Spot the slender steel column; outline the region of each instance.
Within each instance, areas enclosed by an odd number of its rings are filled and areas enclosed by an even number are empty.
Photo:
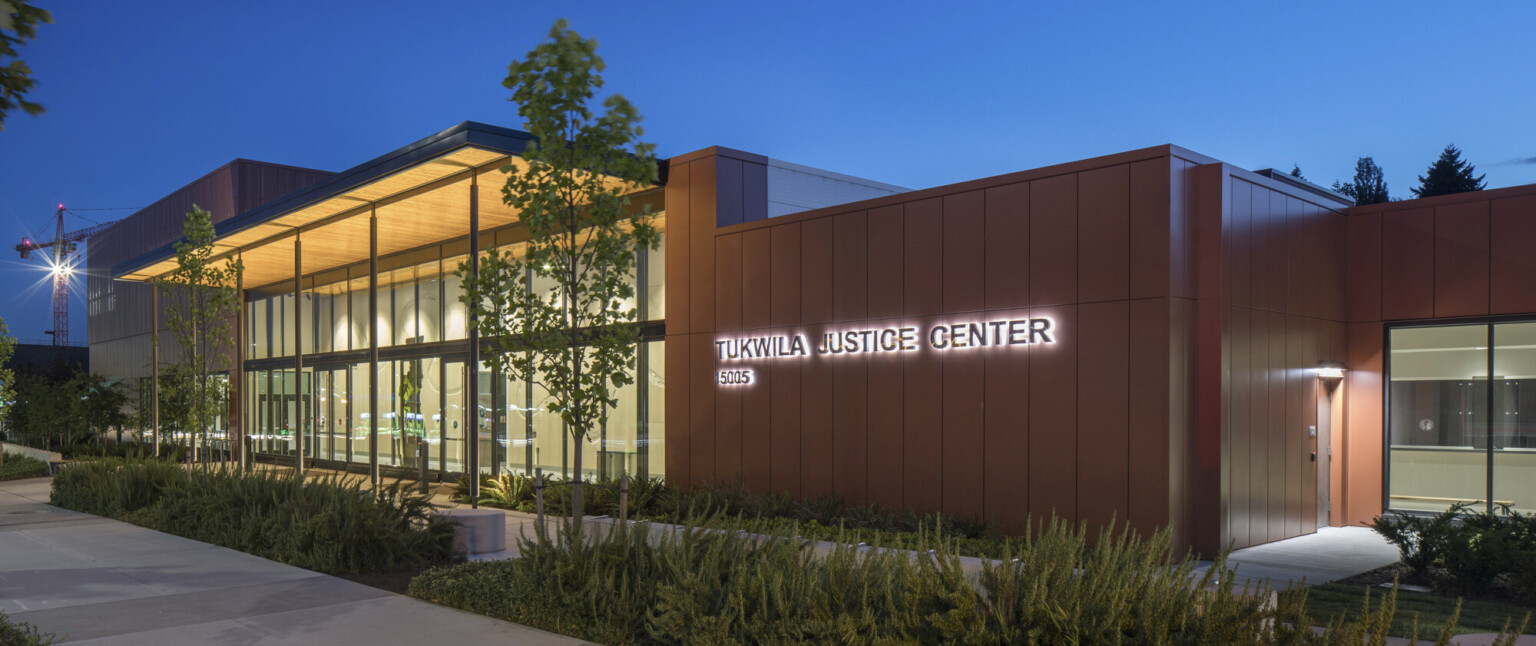
[[[293,289],[295,306],[293,312],[295,328],[295,407],[296,469],[301,473],[305,471],[304,458],[304,441],[307,418],[303,385],[303,357],[302,344],[304,320],[302,314],[302,246],[299,233],[296,229],[294,241],[294,275]]]
[[[477,508],[480,485],[478,462],[479,380],[479,341],[476,316],[472,307],[466,307],[468,347],[467,376],[467,431],[469,436],[466,478],[470,478],[470,498],[473,508]],[[477,283],[479,246],[478,233],[479,214],[478,209],[478,191],[477,174],[472,173],[470,189],[469,230],[469,278],[472,284]]]
[[[152,381],[152,417],[151,422],[154,445],[154,455],[158,457],[161,453],[161,440],[159,432],[160,427],[159,416],[159,403],[160,399],[159,386],[160,359],[159,336],[159,316],[160,312],[158,283],[153,283],[152,288],[152,359],[151,363]]]
[[[243,290],[243,251],[237,251],[236,263],[240,268],[236,274],[237,317],[235,339],[234,364],[231,368],[230,399],[234,414],[230,416],[230,427],[228,431],[234,436],[229,449],[231,457],[235,457],[242,468],[246,465],[246,426],[245,417],[247,412],[245,384],[244,361],[248,349],[249,321],[246,299]]]
[[[369,340],[369,362],[370,366],[369,385],[369,406],[370,424],[369,447],[369,465],[371,483],[376,487],[380,484],[378,441],[379,422],[378,389],[378,364],[379,360],[377,315],[378,303],[378,228],[376,207],[370,210],[369,302],[368,320]]]

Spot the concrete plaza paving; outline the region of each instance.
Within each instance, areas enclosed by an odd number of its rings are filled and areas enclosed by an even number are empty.
[[[0,483],[0,611],[74,644],[200,644],[242,646],[317,644],[370,644],[495,643],[557,646],[586,642],[437,605],[223,548],[47,505],[49,479],[32,479]]]

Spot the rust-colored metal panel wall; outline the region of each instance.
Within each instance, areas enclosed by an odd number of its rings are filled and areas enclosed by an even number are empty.
[[[1431,207],[1385,214],[1382,219],[1382,316],[1387,320],[1432,318],[1434,301],[1434,211]]]
[[[788,361],[775,361],[769,369],[770,408],[769,412],[771,444],[770,451],[770,491],[796,496],[801,494],[801,380],[802,366],[797,363]]]
[[[868,255],[868,218],[864,211],[836,216],[833,220],[833,263],[831,281],[833,288],[833,321],[851,321],[866,318],[868,310],[868,271],[870,263]]]
[[[717,180],[715,156],[688,162],[687,190],[689,247],[688,302],[689,325],[683,332],[705,332],[715,329],[714,312],[714,241]]]
[[[691,397],[668,398],[687,413],[669,416],[669,438],[686,438],[678,461],[692,481],[738,478],[750,489],[811,496],[830,491],[852,502],[876,501],[897,508],[982,516],[1014,531],[1051,514],[1099,525],[1114,517],[1148,531],[1174,522],[1180,547],[1189,545],[1195,412],[1196,302],[1171,296],[1170,269],[1177,260],[1186,291],[1194,288],[1198,225],[1192,161],[1170,162],[1170,148],[1163,148],[760,221],[748,219],[749,181],[741,178],[742,222],[708,231],[708,247],[692,237],[737,199],[722,184],[751,171],[744,161],[738,173],[706,152],[674,165],[668,188],[669,228],[681,199],[687,224],[679,234],[687,250],[683,344],[668,344]],[[934,350],[835,355],[815,351],[827,332],[910,327],[925,332],[935,325],[1048,317],[1053,343],[959,351]],[[809,343],[805,357],[717,359],[715,341],[740,337]],[[731,389],[712,383],[718,369],[754,369],[755,384]],[[1177,258],[1167,245],[1175,232],[1184,247]]]
[[[1250,423],[1249,427],[1250,451],[1248,458],[1250,488],[1250,544],[1267,542],[1272,515],[1270,504],[1270,469],[1268,455],[1271,446],[1269,421],[1271,413],[1270,383],[1272,377],[1269,336],[1270,332],[1270,317],[1267,311],[1250,311]]]
[[[733,329],[742,327],[743,297],[743,276],[742,237],[741,233],[715,237],[715,284],[716,324],[725,329]]]
[[[667,225],[665,231],[667,238],[665,265],[666,285],[665,296],[667,332],[669,336],[686,334],[689,330],[691,305],[689,301],[691,281],[689,274],[691,268],[690,241],[692,230],[690,222],[691,163],[669,165],[669,182],[664,191]],[[669,406],[668,415],[675,409]],[[675,426],[669,420],[669,428]],[[668,361],[669,366],[678,365]]]
[[[743,262],[741,291],[743,295],[741,302],[741,328],[746,329],[766,328],[770,323],[770,287],[771,283],[770,268],[770,231],[765,229],[742,231],[742,256]]]
[[[832,321],[834,283],[832,279],[833,267],[833,218],[824,218],[801,223],[801,271],[801,308],[800,323],[822,324]]]
[[[985,356],[985,404],[982,471],[984,495],[984,516],[1002,525],[1008,532],[1023,532],[1029,524],[1029,418],[1030,398],[1022,395],[1029,393],[1030,371],[1030,352],[1003,352]],[[1000,318],[1028,318],[1029,311],[1000,312]]]
[[[1304,395],[1312,393],[1310,375],[1304,371],[1306,336],[1306,322],[1298,316],[1288,314],[1285,318],[1286,332],[1284,339],[1286,356],[1284,397],[1285,401],[1285,425],[1282,431],[1285,435],[1284,456],[1286,468],[1284,483],[1285,517],[1284,536],[1294,536],[1302,534],[1302,477],[1304,472],[1305,446],[1306,408],[1315,408],[1315,404],[1304,406]]]
[[[1195,220],[1197,196],[1194,189],[1196,164],[1179,158],[1172,158],[1170,165],[1170,176],[1168,184],[1170,188],[1170,219],[1169,248],[1166,252],[1169,256],[1170,294],[1177,297],[1194,298],[1197,294],[1196,282],[1197,240],[1198,227]]]
[[[1130,168],[1124,164],[1085,172],[1079,175],[1080,216],[1079,229],[1090,234],[1078,237],[1081,249],[1078,259],[1078,302],[1093,302],[1121,300],[1129,298],[1130,264]]]
[[[753,491],[772,491],[771,460],[773,453],[773,443],[771,411],[771,383],[768,387],[742,388],[742,463],[743,467],[742,484]]]
[[[1494,315],[1536,311],[1536,266],[1536,255],[1530,251],[1536,248],[1536,194],[1492,201],[1490,217],[1491,221],[1491,310]]]
[[[943,424],[944,355],[932,352],[907,353],[903,358],[904,402],[902,473],[903,504],[919,509],[942,509]],[[933,319],[916,319],[912,322],[921,328],[932,323]]]
[[[1381,512],[1384,500],[1383,489],[1383,411],[1384,327],[1381,322],[1351,323],[1348,330],[1349,372],[1345,375],[1348,401],[1346,420],[1348,431],[1345,437],[1343,454],[1344,472],[1343,522],[1349,526],[1366,522]]]
[[[770,284],[768,292],[770,296],[770,319],[773,326],[795,325],[801,321],[801,235],[799,222],[770,228]]]
[[[743,388],[720,388],[716,389],[714,413],[714,478],[718,480],[738,480],[742,478],[743,455]]]
[[[1160,297],[1169,295],[1169,258],[1166,252],[1170,244],[1170,172],[1171,156],[1130,163],[1131,194],[1130,199],[1130,238],[1137,242],[1131,246],[1130,267],[1131,271],[1130,286],[1132,298]]]
[[[1224,260],[1225,304],[1230,306],[1247,307],[1251,305],[1250,299],[1252,275],[1251,251],[1252,239],[1252,213],[1254,186],[1249,182],[1231,181],[1229,192],[1230,205],[1225,229],[1223,256]]]
[[[981,311],[985,305],[985,255],[976,251],[985,249],[985,210],[983,191],[970,191],[943,197],[942,203],[943,211],[942,232],[942,310],[946,313]]]
[[[833,366],[823,362],[815,362],[802,365],[801,478],[801,493],[809,498],[833,492],[834,447],[833,432]],[[824,324],[832,321],[833,219],[823,218],[800,223],[801,243],[801,322],[808,324]]]
[[[666,378],[675,386],[664,390],[665,408],[664,414],[666,438],[665,447],[665,461],[666,476],[670,481],[688,485],[694,482],[690,464],[691,408],[690,349],[686,335],[668,335],[665,345]],[[678,383],[687,387],[675,387]]]
[[[868,500],[869,455],[866,449],[870,444],[869,406],[873,404],[888,408],[892,405],[889,400],[874,402],[868,395],[872,386],[868,371],[868,357],[849,357],[834,363],[832,370],[832,394],[833,410],[832,449],[830,453],[834,493],[845,500],[854,501]],[[881,435],[895,435],[899,440],[900,428],[888,430]]]
[[[1077,305],[1033,308],[1033,316],[1052,318],[1058,333],[1058,343],[1034,348],[1030,363],[1029,406],[1029,508],[1033,515],[1043,518],[1053,515],[1071,522],[1076,522],[1077,493],[1076,488],[1078,465],[1076,449],[1080,429],[1077,418],[1078,383],[1077,374],[1080,339]],[[1032,208],[1032,213],[1049,212]]]
[[[1442,318],[1446,317],[1487,315],[1489,310],[1490,266],[1490,239],[1489,202],[1477,201],[1440,206],[1434,209],[1435,250],[1434,255],[1434,316]]]
[[[906,428],[905,373],[904,359],[901,355],[881,354],[868,358],[867,439],[866,454],[868,499],[892,509],[902,509],[908,506],[903,494],[905,432]],[[850,452],[849,461],[857,461],[856,455]],[[876,262],[872,254],[870,263]]]
[[[985,259],[986,309],[994,310],[1026,307],[1029,303],[1028,294],[1029,282],[1029,182],[1021,182],[988,189],[985,194],[985,245],[983,254]]]
[[[1032,305],[1056,305],[1076,302],[1078,277],[1077,256],[1078,227],[1077,222],[1077,174],[1069,174],[1031,182],[1030,195],[1029,265],[1030,297]]]
[[[834,373],[836,366],[828,362],[806,362],[801,367],[801,441],[799,462],[801,470],[801,494],[807,497],[816,497],[833,492],[834,486]]]
[[[870,319],[881,319],[898,316],[904,312],[905,238],[905,218],[903,205],[898,204],[871,209],[868,213],[868,315]]]
[[[1347,218],[1348,260],[1348,296],[1350,321],[1371,321],[1382,320],[1382,250],[1381,215],[1377,213]]]
[[[943,393],[942,454],[942,509],[947,513],[963,517],[980,516],[983,511],[984,428],[985,356],[972,352],[952,352],[943,357]],[[975,220],[979,225],[981,213],[979,202],[975,211]],[[981,290],[977,289],[974,293],[979,305]],[[934,463],[930,455],[928,464]]]
[[[1242,307],[1228,307],[1226,311],[1229,338],[1227,356],[1230,362],[1228,383],[1229,405],[1226,421],[1230,443],[1225,460],[1231,471],[1228,498],[1228,524],[1227,535],[1234,544],[1252,545],[1250,529],[1254,510],[1252,495],[1252,444],[1251,381],[1253,379],[1250,318],[1253,311]]]
[[[711,336],[702,332],[687,336],[689,369],[687,384],[690,390],[689,403],[690,407],[689,422],[690,431],[687,435],[689,451],[689,473],[694,481],[716,481],[716,439],[717,435],[715,411],[714,346]]]
[[[1130,420],[1129,411],[1130,304],[1124,300],[1079,305],[1078,343],[1077,408],[1076,422],[1078,433],[1075,459],[1078,495],[1076,517],[1095,526],[1101,526],[1122,515],[1129,505]]]
[[[904,262],[904,315],[924,315],[941,313],[943,304],[943,267],[942,262],[944,225],[941,199],[929,199],[907,204],[905,209]]]
[[[1168,456],[1172,445],[1170,438],[1172,360],[1170,300],[1166,299],[1139,299],[1130,301],[1128,416],[1136,425],[1129,438],[1129,454],[1137,457],[1128,464],[1129,488],[1129,504],[1126,520],[1130,526],[1145,534],[1165,526],[1175,519],[1170,507],[1171,475]]]
[[[1198,536],[1196,544],[1206,551],[1229,544],[1241,547],[1315,531],[1318,497],[1311,427],[1316,424],[1315,380],[1310,369],[1322,360],[1345,360],[1342,341],[1337,348],[1321,340],[1328,334],[1342,335],[1347,308],[1344,300],[1348,220],[1340,204],[1320,201],[1318,196],[1294,186],[1223,165],[1219,179],[1212,164],[1197,170],[1200,240],[1200,348],[1201,364],[1199,452],[1196,522],[1220,527],[1219,542],[1211,543],[1211,532]],[[1208,274],[1214,263],[1221,267],[1222,277]],[[1219,224],[1223,230],[1219,238],[1208,229]],[[1205,362],[1219,353],[1220,360],[1213,365]],[[1206,303],[1219,295],[1220,307]]]

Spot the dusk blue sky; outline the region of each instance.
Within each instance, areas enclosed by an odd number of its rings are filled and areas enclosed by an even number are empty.
[[[1350,179],[1357,156],[1372,155],[1385,170],[1392,196],[1403,197],[1448,142],[1460,146],[1493,188],[1536,182],[1536,68],[1531,35],[1536,9],[1532,3],[1140,3],[681,2],[613,3],[455,2],[38,2],[55,16],[21,52],[41,85],[30,96],[49,110],[41,118],[12,113],[0,135],[0,227],[8,249],[26,234],[52,238],[46,226],[57,202],[76,209],[144,206],[237,157],[339,171],[466,120],[521,127],[501,82],[508,62],[533,48],[559,16],[600,43],[609,91],[625,93],[644,113],[647,133],[663,158],[718,144],[916,189],[1171,142],[1249,169],[1301,167],[1319,185]],[[10,251],[0,262],[0,314],[19,339],[44,339],[52,318],[40,262],[23,263]],[[72,301],[71,339],[86,340],[83,284]],[[99,222],[131,211],[80,211]],[[71,230],[92,224],[71,216]]]

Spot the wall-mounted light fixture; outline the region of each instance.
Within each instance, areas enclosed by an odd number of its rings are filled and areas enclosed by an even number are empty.
[[[1332,361],[1321,361],[1314,369],[1314,375],[1321,379],[1342,379],[1346,369],[1342,362]]]
[[[1332,361],[1320,361],[1313,370],[1314,374],[1325,388],[1330,398],[1343,379],[1346,369],[1342,362]]]

